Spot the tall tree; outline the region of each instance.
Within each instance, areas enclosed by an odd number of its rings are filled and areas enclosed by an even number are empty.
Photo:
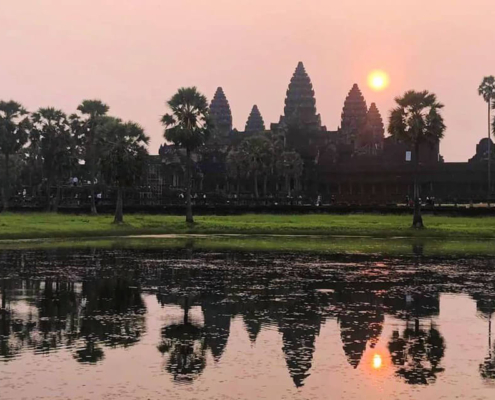
[[[42,171],[43,167],[43,162],[41,154],[40,143],[39,137],[33,133],[33,130],[31,130],[29,136],[29,145],[26,149],[24,156],[24,171],[25,181],[28,185],[30,187],[32,196],[34,197],[38,196],[38,190],[42,183],[43,175]]]
[[[32,116],[33,128],[30,133],[30,140],[32,145],[38,148],[42,161],[42,169],[45,180],[47,201],[47,211],[57,211],[60,195],[61,185],[64,178],[69,178],[68,173],[77,161],[75,146],[68,119],[63,111],[52,108],[41,108]],[[54,202],[51,201],[51,191],[54,184],[56,184],[57,189]]]
[[[488,107],[488,168],[487,197],[488,205],[490,204],[491,194],[491,170],[492,154],[491,143],[492,145],[491,136],[491,128],[492,130],[491,116],[492,100],[495,99],[495,76],[488,76],[483,78],[483,80],[478,89],[478,94],[482,96]],[[493,103],[493,107],[495,107],[495,103]]]
[[[294,180],[297,189],[297,183],[303,173],[304,163],[301,157],[298,152],[292,151],[284,151],[278,160],[277,170],[278,170],[280,175],[285,179],[285,184],[288,196],[291,197],[292,193],[292,189],[291,180]]]
[[[420,186],[418,182],[418,174],[420,162],[420,147],[424,144],[428,144],[435,145],[443,137],[446,126],[440,113],[440,110],[444,105],[438,102],[435,94],[425,91],[417,92],[412,90],[407,92],[401,97],[397,97],[395,100],[398,106],[391,111],[389,121],[388,132],[398,140],[411,145],[414,149],[415,166],[414,179],[414,206],[413,227],[418,229],[424,227],[421,214],[420,193]]]
[[[245,156],[247,172],[253,179],[255,197],[259,199],[258,177],[268,169],[271,158],[270,149],[270,144],[267,138],[260,135],[245,138],[241,143],[238,150]]]
[[[231,178],[235,179],[236,185],[236,192],[239,196],[240,188],[240,182],[242,177],[244,176],[246,160],[242,152],[235,148],[230,150],[227,156],[227,173]]]
[[[267,181],[269,177],[277,177],[277,169],[280,155],[284,152],[284,144],[283,137],[280,135],[271,131],[269,131],[264,133],[268,141],[267,157],[264,168],[263,181],[263,191],[265,198],[267,195]]]
[[[186,223],[194,223],[193,219],[191,199],[191,173],[192,153],[205,143],[211,134],[212,125],[209,114],[207,98],[198,91],[196,87],[189,87],[185,88],[180,88],[167,103],[172,112],[163,116],[161,120],[165,128],[164,138],[186,151],[186,171],[185,175],[186,193]]]
[[[97,213],[95,195],[95,184],[97,173],[98,164],[100,159],[100,150],[97,144],[99,139],[97,135],[99,125],[101,125],[109,110],[109,106],[99,100],[84,100],[78,107],[78,111],[86,117],[85,119],[78,119],[75,115],[71,119],[72,125],[80,124],[78,130],[84,154],[85,162],[90,181],[91,214],[96,215]]]
[[[28,138],[28,133],[30,126],[30,120],[27,112],[22,105],[14,101],[0,101],[0,150],[4,157],[4,166],[3,204],[4,211],[8,209],[10,196],[10,167],[11,157],[19,152],[27,142]]]
[[[99,133],[102,152],[101,169],[106,182],[115,185],[117,189],[117,198],[114,222],[118,224],[123,223],[123,197],[125,189],[131,186],[142,177],[143,170],[148,153],[147,148],[149,141],[149,137],[145,135],[143,128],[137,124],[132,122],[123,123],[121,120],[113,118],[107,118],[105,123],[100,126]]]

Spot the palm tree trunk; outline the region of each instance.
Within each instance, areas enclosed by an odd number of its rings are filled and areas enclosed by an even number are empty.
[[[492,157],[491,150],[491,102],[489,99],[488,104],[488,174],[487,201],[488,207],[490,207],[491,193],[491,161]]]
[[[90,195],[91,215],[97,215],[95,192],[96,163],[95,150],[95,135],[96,123],[93,118],[91,122],[89,141],[88,145],[90,153],[89,156],[90,180],[91,178],[90,187]]]
[[[184,302],[184,311],[183,324],[186,325],[187,325],[189,321],[188,319],[190,307],[189,302],[189,298],[186,296],[185,295]]]
[[[288,196],[289,197],[291,197],[291,187],[289,174],[286,174],[285,178],[286,188]]]
[[[194,222],[193,217],[192,211],[191,194],[191,153],[189,149],[186,149],[186,172],[185,170],[186,176],[185,175],[186,181],[186,222],[191,224]]]
[[[267,195],[267,176],[265,173],[263,183],[263,195],[266,199]]]
[[[95,173],[94,160],[92,160],[91,171],[90,175],[91,175],[90,195],[91,203],[91,214],[93,215],[97,215],[96,203],[95,192]]]
[[[491,342],[492,344],[491,338],[492,334],[491,333],[492,330],[491,325],[491,316],[492,314],[490,312],[489,317],[488,334],[488,345],[490,358],[491,360],[492,346]]]
[[[415,160],[414,183],[414,209],[413,222],[412,227],[418,229],[424,228],[421,212],[420,193],[420,186],[418,181],[419,177],[419,147],[420,147],[418,142],[415,142]]]
[[[258,198],[259,198],[258,185],[258,177],[257,173],[254,173],[254,187],[255,197]]]
[[[61,191],[61,187],[60,182],[57,182],[57,186],[55,198],[52,211],[56,213],[58,212],[59,202],[60,204]]]
[[[123,223],[123,190],[121,186],[119,185],[117,189],[117,195],[116,208],[114,220],[114,224],[119,224]]]
[[[7,304],[7,296],[6,283],[5,279],[2,279],[2,297],[1,308],[2,310],[6,310]]]
[[[49,178],[47,178],[46,185],[46,204],[45,208],[46,212],[49,212],[51,209],[51,193],[52,181],[51,177]]]
[[[5,175],[3,193],[3,211],[7,211],[9,207],[10,186],[9,167],[9,155],[7,152],[5,155]]]

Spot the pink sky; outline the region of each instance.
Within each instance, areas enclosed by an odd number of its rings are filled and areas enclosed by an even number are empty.
[[[235,127],[242,130],[252,105],[258,105],[266,123],[276,122],[283,111],[285,91],[298,61],[303,61],[315,87],[318,111],[328,129],[335,130],[339,124],[343,102],[353,83],[358,83],[368,103],[376,102],[383,116],[387,117],[394,97],[409,89],[432,90],[445,105],[444,114],[448,128],[440,150],[447,161],[465,161],[474,154],[476,143],[486,135],[486,107],[476,89],[485,75],[495,74],[495,2],[491,0],[236,0],[4,0],[0,2],[0,99],[16,99],[31,111],[41,106],[54,106],[72,113],[83,98],[100,98],[111,106],[111,113],[124,119],[134,120],[144,126],[151,137],[150,151],[155,154],[163,139],[159,117],[166,111],[164,103],[178,87],[196,85],[210,100],[217,86],[223,87],[232,108]],[[379,94],[366,87],[367,72],[377,68],[387,71],[392,79],[389,88]]]

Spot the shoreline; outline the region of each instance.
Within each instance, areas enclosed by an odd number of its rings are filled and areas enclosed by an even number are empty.
[[[348,256],[355,256],[416,257],[420,256],[431,257],[453,258],[472,257],[478,258],[495,257],[495,239],[476,239],[454,238],[447,240],[443,238],[410,238],[400,237],[391,238],[334,236],[296,235],[234,235],[175,234],[167,235],[124,236],[81,238],[46,238],[10,240],[0,240],[0,251],[8,251],[25,250],[30,251],[45,250],[108,249],[135,250],[186,250],[205,251],[278,252],[308,254],[328,254]]]

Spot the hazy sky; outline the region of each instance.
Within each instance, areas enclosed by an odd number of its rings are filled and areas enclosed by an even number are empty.
[[[159,117],[166,111],[164,103],[178,87],[196,85],[210,100],[217,86],[223,87],[232,108],[235,127],[242,130],[252,105],[257,103],[267,125],[278,120],[283,108],[286,89],[298,61],[303,61],[315,87],[318,111],[329,130],[337,129],[344,100],[353,83],[358,83],[368,103],[376,102],[385,120],[395,97],[408,89],[429,89],[445,104],[444,114],[448,128],[440,150],[447,161],[463,161],[474,155],[476,143],[486,135],[486,106],[477,94],[477,88],[484,75],[495,74],[495,0],[485,0],[147,0],[0,0],[0,99],[16,99],[31,111],[41,106],[55,106],[71,114],[83,98],[100,98],[109,104],[113,115],[139,122],[152,138],[150,151],[155,154],[163,138]],[[392,82],[384,92],[374,92],[366,86],[367,73],[376,68],[388,71]]]

